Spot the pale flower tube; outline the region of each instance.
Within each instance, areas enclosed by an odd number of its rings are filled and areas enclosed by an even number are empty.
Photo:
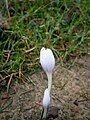
[[[55,64],[55,59],[52,51],[50,51],[52,50],[47,48],[46,50],[44,47],[43,47],[40,52],[40,62],[42,67],[46,73],[48,78],[48,89],[50,94],[52,82],[52,74]]]
[[[44,113],[43,114],[43,118],[46,118],[48,108],[50,104],[50,96],[48,88],[47,89],[46,88],[44,92],[43,103]]]

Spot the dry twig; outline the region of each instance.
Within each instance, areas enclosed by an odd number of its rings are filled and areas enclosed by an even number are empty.
[[[6,0],[6,7],[8,14],[9,19],[10,19],[10,15],[8,7],[8,0]]]
[[[9,89],[9,87],[13,76],[13,72],[10,76],[10,78],[8,82],[7,89],[7,93]]]
[[[10,77],[11,75],[11,74],[4,77],[3,76],[1,80],[0,78],[0,82]],[[12,74],[14,75],[13,76],[17,75],[19,73],[17,72]]]

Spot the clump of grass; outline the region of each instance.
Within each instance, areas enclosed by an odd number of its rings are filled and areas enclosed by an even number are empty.
[[[11,17],[9,21],[7,11],[5,5],[2,0],[2,9],[2,13],[5,18],[2,22],[7,22],[6,26],[1,25],[0,30],[0,77],[1,81],[7,78],[10,80],[11,73],[15,78],[16,72],[19,78],[22,77],[22,74],[30,74],[35,73],[38,69],[39,71],[39,52],[42,46],[48,47],[52,49],[57,59],[57,62],[64,62],[73,56],[76,57],[79,55],[88,53],[88,49],[89,43],[88,43],[90,31],[89,29],[90,21],[89,16],[90,12],[90,8],[88,6],[88,1],[84,0],[84,1],[79,0],[73,1],[64,0],[56,1],[49,1],[51,0],[45,1],[41,0],[35,1],[26,1],[28,0],[20,1],[15,1],[12,0],[8,1],[8,7]]]

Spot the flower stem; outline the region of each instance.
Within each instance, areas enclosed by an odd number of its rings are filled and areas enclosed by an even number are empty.
[[[43,117],[43,119],[46,119],[47,115],[47,108],[44,108]]]
[[[47,73],[48,81],[48,86],[49,94],[51,92],[52,80],[52,73]]]
[[[41,114],[41,116],[40,120],[44,120],[43,119],[44,107]]]

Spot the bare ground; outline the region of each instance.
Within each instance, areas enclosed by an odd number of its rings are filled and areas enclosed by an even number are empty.
[[[58,118],[57,116],[56,120],[90,120],[90,56],[85,56],[79,59],[78,59],[74,66],[69,69],[64,67],[62,67],[59,65],[56,66],[55,69],[53,76],[52,95],[51,106],[55,106],[60,109],[58,111]],[[8,94],[5,92],[1,94],[0,99],[0,120],[40,120],[40,117],[42,109],[42,105],[38,104],[41,102],[42,102],[43,94],[44,91],[47,86],[47,81],[45,73],[42,71],[38,73],[33,75],[28,78],[30,82],[29,83],[25,82],[25,84],[19,84],[11,85],[9,92],[9,94]]]

